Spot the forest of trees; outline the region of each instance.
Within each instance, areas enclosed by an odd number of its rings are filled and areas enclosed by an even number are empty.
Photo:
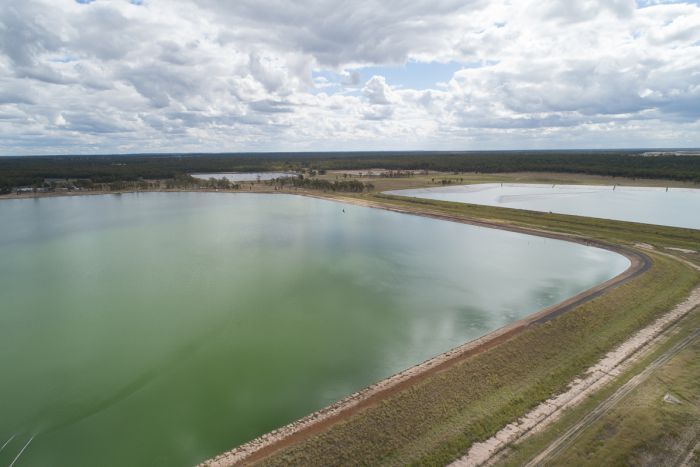
[[[360,193],[364,191],[373,189],[372,183],[364,183],[357,180],[351,180],[331,181],[319,179],[306,178],[302,175],[295,177],[287,177],[272,179],[268,183],[276,186],[285,187],[289,186],[317,190],[339,192],[351,192]]]
[[[46,178],[85,179],[95,183],[132,182],[142,180],[174,180],[190,173],[235,171],[242,172],[277,170],[294,171],[304,168],[322,173],[327,170],[349,169],[428,170],[451,172],[567,172],[637,178],[660,178],[700,182],[700,157],[665,155],[649,157],[641,156],[642,151],[591,151],[504,151],[440,152],[367,152],[192,154],[89,156],[56,156],[0,157],[0,191],[7,192],[18,186],[41,186]]]

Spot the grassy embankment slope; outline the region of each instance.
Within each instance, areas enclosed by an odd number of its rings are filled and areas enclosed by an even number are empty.
[[[560,465],[666,465],[679,465],[684,461],[689,465],[700,464],[700,367],[700,340],[696,340],[692,347],[686,349],[660,369],[654,376],[589,429],[574,445],[553,461]],[[664,402],[665,394],[670,394],[680,400],[679,404]],[[700,325],[700,310],[696,310],[693,326],[696,330]]]
[[[700,279],[697,272],[673,259],[651,253],[653,265],[647,272],[545,324],[533,326],[504,343],[477,355],[463,359],[446,369],[310,437],[260,460],[265,465],[299,464],[310,465],[363,464],[444,464],[462,455],[472,443],[487,438],[509,422],[516,419],[538,403],[565,389],[569,382],[633,332],[665,312],[682,299]],[[484,221],[580,236],[633,247],[638,243],[650,244],[659,249],[667,247],[696,248],[700,245],[700,231],[601,220],[427,200],[411,200],[377,194],[348,195],[326,194],[331,198],[421,214],[445,217],[458,221]]]
[[[597,466],[602,465],[680,465],[685,460],[689,466],[700,462],[700,366],[700,339],[696,338],[690,345],[653,372],[650,376],[583,430],[579,436],[548,460],[548,464],[557,465]],[[552,426],[510,449],[497,463],[502,466],[521,466],[540,453],[584,416],[608,398],[625,383],[686,336],[700,329],[700,306],[696,308],[681,321],[668,340],[661,345],[612,384],[567,413]],[[670,403],[663,400],[667,393],[679,401]]]

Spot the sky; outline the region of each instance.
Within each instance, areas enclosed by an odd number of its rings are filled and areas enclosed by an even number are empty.
[[[0,155],[193,152],[373,150],[450,150],[668,147],[700,147],[700,3],[657,0],[407,0],[22,0],[0,0]]]

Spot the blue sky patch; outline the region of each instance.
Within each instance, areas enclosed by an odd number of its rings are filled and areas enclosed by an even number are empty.
[[[388,84],[392,86],[422,90],[423,89],[436,88],[438,83],[449,81],[455,72],[463,68],[462,64],[455,62],[442,63],[434,62],[427,63],[423,62],[410,61],[402,66],[378,66],[362,68],[357,70],[360,74],[360,81],[363,83],[370,79],[374,75],[384,76]]]
[[[391,87],[421,90],[439,88],[439,84],[448,82],[457,71],[468,68],[477,68],[495,65],[497,61],[459,63],[453,61],[445,63],[408,61],[405,65],[372,66],[349,70],[345,73],[337,73],[329,71],[318,71],[313,73],[312,78],[324,78],[330,86],[316,90],[331,93],[336,92],[344,88],[351,93],[353,88],[361,88],[371,77],[376,75],[383,76]]]
[[[347,74],[328,71],[317,71],[313,73],[313,78],[325,78],[328,83],[332,84],[331,88],[344,88],[362,87],[371,77],[376,75],[383,76],[389,85],[394,87],[415,89],[420,90],[437,88],[439,83],[449,82],[455,72],[465,68],[475,68],[483,65],[479,63],[470,63],[466,64],[455,62],[449,62],[445,63],[408,61],[405,65],[372,66],[349,70]],[[333,90],[326,88],[326,91]]]

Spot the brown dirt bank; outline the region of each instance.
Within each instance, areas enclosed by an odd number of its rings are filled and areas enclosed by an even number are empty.
[[[251,463],[260,460],[277,451],[313,436],[392,395],[409,388],[431,376],[448,368],[463,360],[492,348],[522,332],[530,326],[548,321],[568,311],[641,274],[651,266],[651,259],[639,250],[577,236],[486,221],[468,220],[434,212],[389,206],[380,202],[343,196],[325,196],[307,192],[298,194],[323,199],[337,201],[444,220],[567,241],[605,249],[621,254],[630,260],[630,267],[616,277],[563,301],[510,324],[477,339],[464,344],[374,384],[290,424],[268,433],[205,462],[200,465],[221,466]]]

